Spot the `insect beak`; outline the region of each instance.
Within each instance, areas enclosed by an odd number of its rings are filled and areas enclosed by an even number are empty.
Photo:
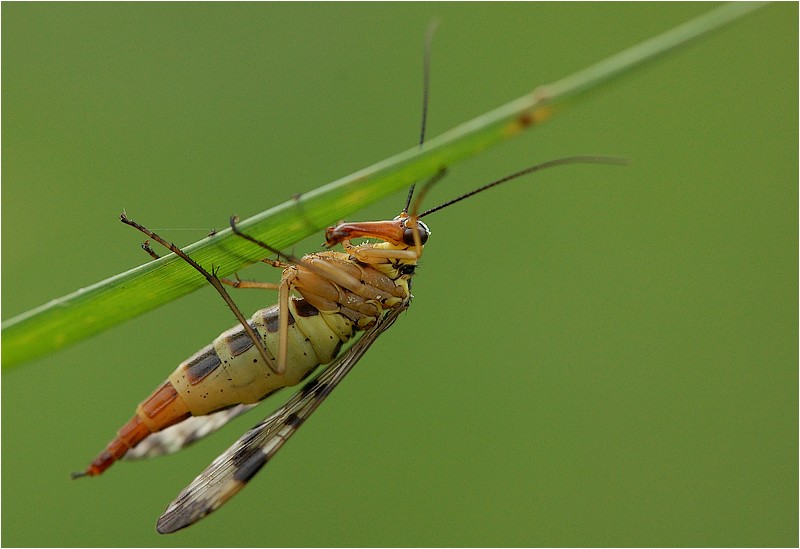
[[[381,221],[354,223],[341,223],[334,227],[329,227],[326,231],[326,238],[325,247],[331,247],[346,240],[357,238],[370,238],[382,240],[394,244],[399,245],[403,243],[403,228],[402,223],[395,220],[390,221]]]

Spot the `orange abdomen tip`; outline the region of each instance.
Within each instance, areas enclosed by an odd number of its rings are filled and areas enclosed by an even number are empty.
[[[101,474],[117,460],[124,456],[127,451],[149,435],[151,431],[143,424],[138,416],[134,416],[118,433],[117,435],[89,466],[84,472],[79,472],[71,474],[73,478],[79,478],[85,476],[96,476]]]
[[[137,414],[118,431],[117,435],[89,466],[84,472],[77,472],[72,474],[73,478],[100,475],[116,461],[121,458],[132,448],[152,433],[156,432],[185,419],[191,415],[187,406],[170,382],[166,381],[144,401],[137,407]]]

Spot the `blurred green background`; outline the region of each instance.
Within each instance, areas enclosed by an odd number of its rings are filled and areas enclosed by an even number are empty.
[[[183,359],[235,322],[213,290],[203,290],[78,345],[2,374],[2,544],[8,546],[310,546],[516,546],[789,546],[798,544],[797,194],[797,4],[772,5],[572,105],[547,124],[454,168],[428,200],[430,206],[530,164],[566,155],[595,153],[628,157],[630,167],[579,166],[547,170],[427,218],[433,232],[416,279],[414,306],[371,350],[349,378],[251,486],[208,520],[169,538],[155,534],[154,521],[177,492],[244,431],[288,396],[287,390],[212,438],[176,456],[115,466],[102,478],[71,482],[68,473],[84,468],[151,390]],[[116,220],[121,210],[179,243],[194,242],[235,214],[245,217],[410,147],[418,135],[423,31],[434,16],[441,20],[434,47],[429,127],[431,136],[715,7],[710,4],[194,4],[2,4],[2,315],[4,319],[144,262],[140,235]],[[404,198],[401,193],[353,217],[379,220],[397,214]],[[246,313],[277,300],[271,293],[239,293],[236,297]],[[242,276],[274,280],[276,272],[255,266]],[[318,250],[322,235],[299,244],[296,253]]]

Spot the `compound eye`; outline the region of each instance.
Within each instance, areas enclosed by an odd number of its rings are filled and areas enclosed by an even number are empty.
[[[398,270],[401,275],[405,275],[410,276],[414,274],[416,266],[412,264],[406,264],[401,266]]]
[[[429,228],[421,221],[416,221],[416,229],[404,225],[403,236],[403,240],[405,244],[410,246],[415,245],[414,236],[415,229],[419,234],[420,242],[423,246],[427,242],[430,232]]]

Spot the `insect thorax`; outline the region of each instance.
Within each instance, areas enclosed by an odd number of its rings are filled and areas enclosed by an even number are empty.
[[[375,323],[385,310],[395,307],[408,300],[409,294],[408,280],[410,276],[404,262],[399,263],[395,260],[384,260],[374,263],[368,263],[357,260],[348,253],[327,251],[308,255],[304,258],[302,263],[291,267],[292,287],[306,300],[323,314],[340,314],[353,321],[358,328],[363,329]]]

